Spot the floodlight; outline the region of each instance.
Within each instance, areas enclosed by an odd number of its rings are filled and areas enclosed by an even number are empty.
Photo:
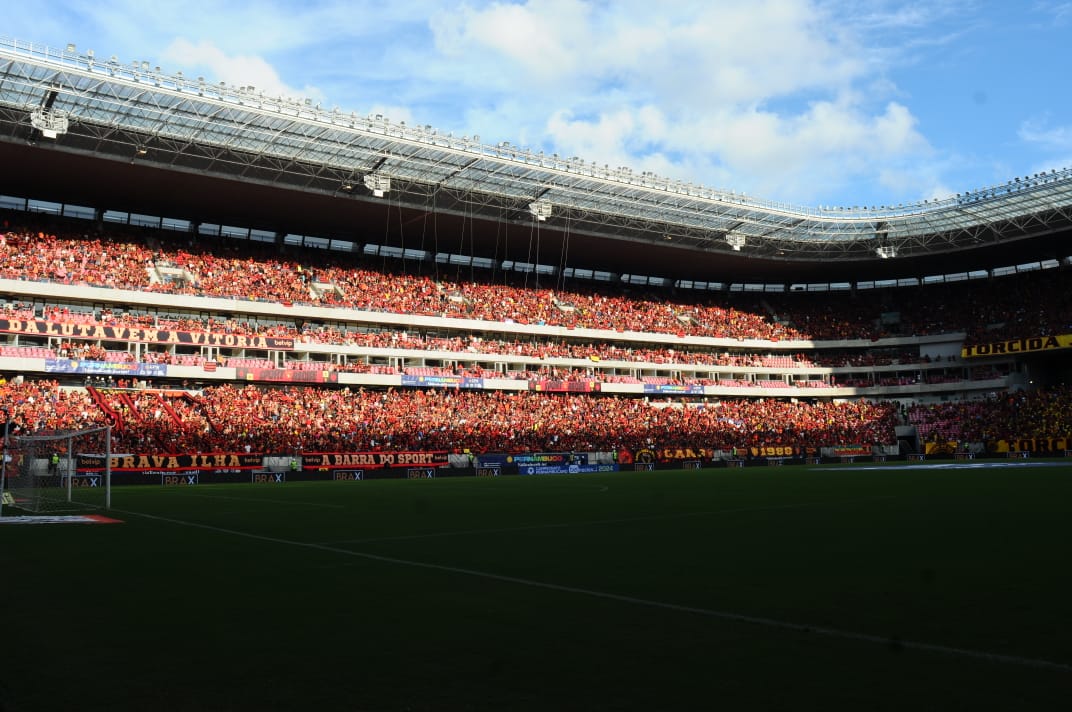
[[[552,213],[552,205],[549,201],[543,200],[537,200],[527,206],[529,211],[538,221],[545,221]]]
[[[739,234],[730,233],[725,236],[726,241],[734,251],[740,251],[742,247],[746,245],[746,236]]]
[[[389,177],[380,175],[369,174],[364,176],[363,181],[366,188],[372,192],[375,197],[383,197],[391,188],[391,182]]]
[[[31,126],[39,131],[44,138],[54,139],[67,132],[69,124],[68,115],[66,111],[42,108],[35,108],[30,115]]]
[[[890,245],[883,245],[876,248],[876,253],[879,258],[886,259],[895,258],[897,255],[897,247]]]

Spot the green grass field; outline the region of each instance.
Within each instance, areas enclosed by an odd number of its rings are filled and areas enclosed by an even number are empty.
[[[1065,709],[1072,697],[1072,516],[1072,467],[919,470],[896,467],[866,470],[793,467],[566,476],[116,488],[112,513],[122,525],[0,526],[0,591],[3,597],[0,711],[68,710],[691,710],[697,709],[1012,710]]]

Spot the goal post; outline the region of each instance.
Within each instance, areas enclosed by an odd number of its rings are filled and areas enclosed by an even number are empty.
[[[82,430],[5,437],[3,456],[0,460],[0,491],[6,493],[8,505],[33,514],[46,514],[111,508],[111,425]],[[89,464],[79,467],[80,462]]]

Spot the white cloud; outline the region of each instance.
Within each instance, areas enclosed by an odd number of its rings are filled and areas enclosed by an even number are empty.
[[[517,91],[554,91],[567,93],[612,87],[641,95],[698,106],[760,101],[814,87],[836,87],[860,75],[863,69],[843,37],[836,36],[834,18],[825,17],[808,2],[797,0],[766,0],[750,3],[679,3],[668,6],[634,2],[602,4],[570,0],[533,0],[520,4],[493,3],[479,8],[469,7],[436,15],[432,24],[437,49],[450,60],[468,66],[483,65],[477,84],[507,78]]]
[[[1072,168],[1072,125],[1051,126],[1048,117],[1025,120],[1019,127],[1018,136],[1031,148],[1037,149],[1045,155],[1035,161],[1027,172],[1031,174]]]
[[[1063,27],[1072,21],[1072,2],[1046,0],[1033,3],[1032,9],[1033,11],[1043,16],[1044,26],[1050,26]]]
[[[584,44],[584,33],[589,24],[587,5],[573,0],[536,0],[522,5],[494,3],[480,10],[464,7],[459,11],[445,11],[436,17],[433,28],[438,48],[447,56],[457,57],[467,54],[475,47],[501,58],[500,63],[487,67],[492,75],[504,68],[502,61],[514,66],[523,74],[535,80],[556,78],[572,73],[579,58],[577,49]]]
[[[1041,147],[1046,150],[1053,150],[1067,152],[1072,150],[1072,126],[1050,126],[1047,118],[1041,119],[1030,119],[1021,123],[1018,134],[1022,141]]]
[[[907,104],[888,101],[897,88],[875,65],[875,56],[828,7],[805,0],[768,0],[746,3],[679,3],[669,6],[635,2],[600,4],[569,0],[531,0],[518,4],[495,3],[439,16],[432,26],[437,48],[447,60],[465,67],[495,67],[487,81],[463,81],[487,104],[469,116],[501,139],[514,140],[522,131],[542,148],[612,166],[623,165],[672,177],[709,183],[715,178],[757,195],[811,201],[861,180],[879,181],[881,168],[924,158],[931,150]],[[917,14],[896,21],[911,24],[923,21]],[[470,79],[489,75],[463,70]]]

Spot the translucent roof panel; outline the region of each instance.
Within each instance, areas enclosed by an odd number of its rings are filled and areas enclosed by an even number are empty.
[[[1072,213],[1072,170],[1053,171],[938,200],[874,208],[820,208],[785,205],[643,173],[533,152],[505,143],[490,147],[473,138],[443,134],[428,126],[412,126],[334,109],[325,111],[307,101],[268,96],[250,87],[235,87],[163,73],[143,62],[124,63],[0,38],[0,110],[65,118],[85,147],[104,152],[113,141],[150,142],[173,155],[171,164],[180,166],[193,156],[227,156],[212,164],[212,170],[233,171],[244,161],[262,173],[344,176],[356,181],[367,175],[381,176],[414,201],[442,191],[499,209],[505,206],[522,210],[537,199],[551,204],[549,219],[583,220],[590,229],[614,231],[626,226],[649,239],[689,239],[696,249],[751,250],[770,256],[848,258],[882,249],[889,255],[924,254],[966,248],[982,240],[1016,239],[1030,232],[1068,227]]]

